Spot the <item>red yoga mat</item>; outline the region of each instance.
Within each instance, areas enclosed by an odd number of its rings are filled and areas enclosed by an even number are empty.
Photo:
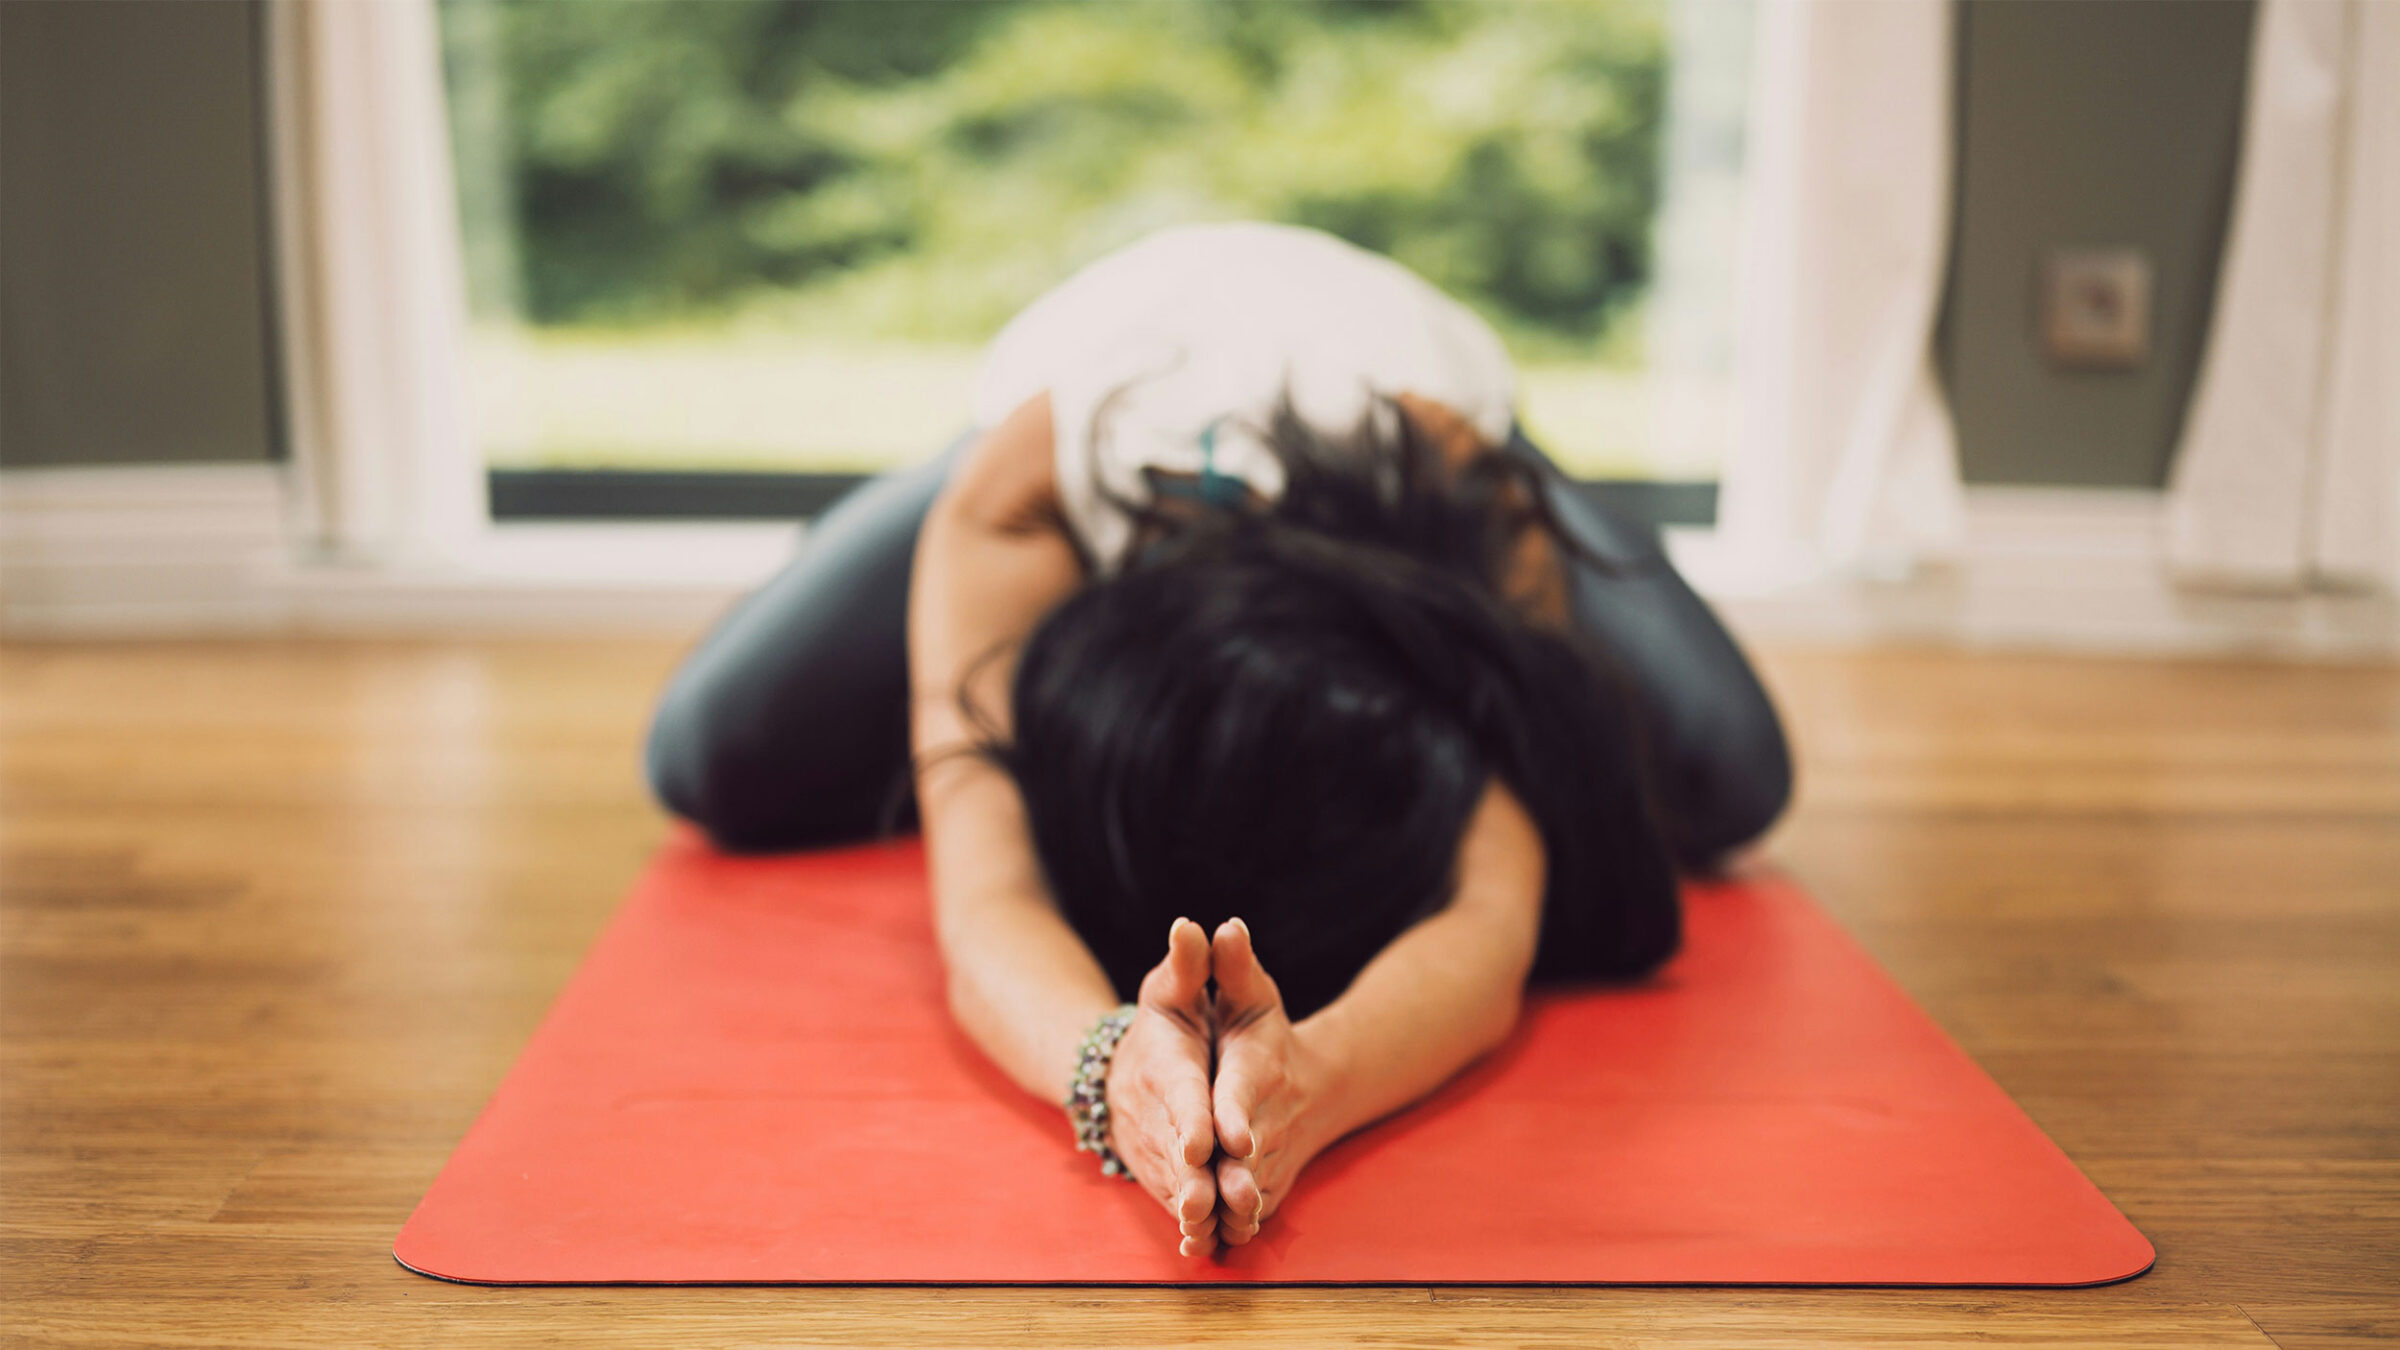
[[[684,837],[662,851],[398,1237],[394,1255],[410,1269],[447,1279],[494,1283],[909,1282],[1652,1283],[2080,1285],[2123,1279],[2149,1268],[2154,1250],[2035,1125],[1798,889],[1778,879],[1691,887],[1685,951],[1656,978],[1637,986],[1537,994],[1508,1044],[1428,1100],[1322,1154],[1257,1240],[1212,1263],[1178,1258],[1172,1222],[1154,1201],[1073,1151],[1062,1111],[1028,1097],[989,1066],[947,1017],[918,848],[910,843],[766,860],[725,858]]]

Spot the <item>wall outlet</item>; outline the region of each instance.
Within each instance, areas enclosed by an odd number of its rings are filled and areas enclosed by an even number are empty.
[[[2144,364],[2150,356],[2153,266],[2147,253],[2133,248],[2058,248],[2047,251],[2040,274],[2039,329],[2043,353],[2053,367],[2071,370],[2131,370]]]

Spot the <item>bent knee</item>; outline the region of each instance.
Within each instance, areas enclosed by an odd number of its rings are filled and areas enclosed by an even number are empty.
[[[644,749],[644,768],[652,795],[671,813],[711,831],[712,802],[723,794],[712,790],[712,776],[719,760],[708,727],[691,701],[670,688],[653,717]]]
[[[645,769],[653,794],[667,810],[702,829],[716,846],[731,853],[771,852],[861,842],[913,824],[913,798],[909,793],[904,728],[892,747],[855,745],[844,736],[814,737],[795,743],[789,733],[770,740],[755,726],[725,711],[670,694],[655,717],[645,751]]]
[[[661,737],[654,730],[646,758],[651,791],[668,811],[701,829],[718,848],[731,853],[767,852],[803,846],[807,841],[794,835],[786,812],[779,812],[770,796],[757,791],[753,776],[744,770],[739,753],[675,737]]]
[[[645,768],[652,794],[673,814],[703,829],[715,844],[729,851],[761,851],[784,846],[768,818],[748,738],[719,711],[686,692],[670,688],[654,718],[645,747]]]
[[[1794,774],[1788,743],[1775,711],[1762,700],[1748,714],[1728,724],[1672,824],[1678,865],[1689,871],[1714,870],[1730,853],[1767,833],[1788,806],[1793,792]]]

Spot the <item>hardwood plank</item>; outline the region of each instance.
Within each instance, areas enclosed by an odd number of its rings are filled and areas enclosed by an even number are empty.
[[[1803,795],[1763,858],[1795,873],[2157,1242],[2158,1270],[2099,1290],[1478,1289],[481,1289],[422,1280],[389,1261],[393,1235],[665,830],[635,772],[646,707],[677,654],[658,642],[298,642],[0,646],[0,1339],[54,1345],[757,1342],[808,1344],[1938,1345],[2368,1345],[2400,1339],[2400,668],[1989,657],[1925,651],[1769,652],[1765,668],[1797,734]]]

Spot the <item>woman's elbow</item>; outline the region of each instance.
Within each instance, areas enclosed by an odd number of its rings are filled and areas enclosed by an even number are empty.
[[[1522,977],[1506,986],[1482,1008],[1474,1025],[1472,1059],[1479,1059],[1494,1052],[1509,1041],[1522,1017],[1526,999],[1526,984]]]

